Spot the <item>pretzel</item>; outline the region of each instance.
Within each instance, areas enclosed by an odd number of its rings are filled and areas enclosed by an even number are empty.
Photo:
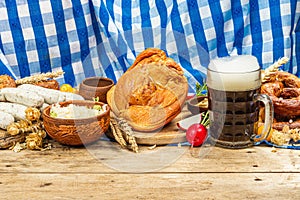
[[[23,79],[20,79],[15,81],[11,76],[7,75],[0,75],[0,89],[8,87],[14,87],[14,88],[21,84],[26,84],[28,82],[24,81],[24,83],[20,82],[22,81],[19,81]],[[23,80],[29,80],[31,81],[29,83],[40,86],[46,88],[59,90],[59,84],[56,80],[52,79],[44,80],[40,80],[36,81],[32,80],[29,79],[32,77],[27,77],[27,78]]]
[[[59,90],[59,84],[56,80],[52,79],[48,79],[50,80],[43,80],[32,84],[46,88],[52,89]]]
[[[273,128],[277,130],[281,130],[286,125],[293,129],[296,128],[300,128],[300,79],[296,76],[288,72],[278,71],[274,73],[273,77],[270,82],[267,82],[261,85],[261,93],[269,95],[272,100],[274,108],[274,119]]]

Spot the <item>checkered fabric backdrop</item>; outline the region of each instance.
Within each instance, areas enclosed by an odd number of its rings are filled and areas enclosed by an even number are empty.
[[[74,86],[78,85],[85,77],[96,76],[103,76],[111,78],[116,82],[119,78],[133,62],[138,53],[149,47],[156,47],[165,50],[167,54],[181,64],[192,88],[196,82],[202,82],[206,75],[206,68],[210,59],[217,57],[240,54],[251,54],[256,56],[262,68],[265,68],[281,57],[286,56],[290,58],[290,62],[284,66],[283,70],[288,71],[300,76],[300,2],[296,0],[224,0],[220,1],[208,0],[112,0],[0,0],[0,74],[9,74],[17,78],[23,77],[42,72],[64,70],[64,77],[57,80],[61,83],[68,83]]]

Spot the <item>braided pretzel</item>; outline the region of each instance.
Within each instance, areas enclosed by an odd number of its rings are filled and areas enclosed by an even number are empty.
[[[32,84],[42,87],[52,89],[59,90],[59,84],[56,80],[52,79],[48,79],[50,80],[43,80]]]
[[[274,108],[275,120],[274,118],[273,128],[278,130],[282,129],[284,125],[288,125],[291,128],[295,128],[300,127],[300,119],[297,118],[300,117],[300,79],[296,76],[290,73],[282,71],[278,71],[274,73],[274,77],[271,82],[264,83],[261,88],[261,93],[269,95],[272,100]]]

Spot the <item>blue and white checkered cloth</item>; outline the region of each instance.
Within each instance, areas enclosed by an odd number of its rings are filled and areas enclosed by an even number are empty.
[[[283,56],[289,57],[291,61],[282,68],[300,77],[300,2],[296,0],[240,0],[235,1],[227,0],[220,1],[206,0],[113,0],[0,0],[0,74],[9,74],[16,78],[21,78],[37,73],[61,70],[65,72],[64,76],[57,80],[61,83],[68,83],[74,86],[78,85],[84,78],[94,76],[102,76],[111,78],[116,82],[133,62],[138,53],[149,47],[156,47],[164,50],[183,67],[192,89],[196,82],[202,82],[206,75],[206,70],[209,60],[213,58],[239,54],[251,54],[256,56],[262,68],[265,68]]]

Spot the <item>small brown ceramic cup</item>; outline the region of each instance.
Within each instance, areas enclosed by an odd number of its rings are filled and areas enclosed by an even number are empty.
[[[204,112],[208,110],[208,97],[206,96],[197,96],[193,97],[187,101],[187,107],[190,112],[195,115],[196,114],[198,114]],[[207,104],[203,103],[202,105],[201,102],[206,101],[207,101]]]
[[[79,86],[79,93],[84,99],[88,100],[92,100],[95,98],[99,98],[99,101],[102,102],[107,103],[106,95],[109,89],[114,85],[114,81],[108,78],[102,77],[90,77],[83,80],[83,81]]]

